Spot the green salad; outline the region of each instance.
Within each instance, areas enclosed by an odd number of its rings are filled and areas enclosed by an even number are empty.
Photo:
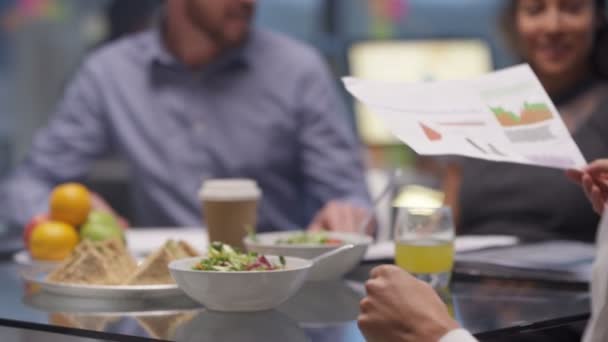
[[[270,262],[265,256],[252,252],[248,253],[244,253],[237,251],[230,246],[219,242],[213,242],[209,249],[207,258],[203,259],[193,267],[194,270],[207,271],[231,272],[238,271],[267,271],[285,269],[285,260],[282,256],[279,258],[280,264]]]
[[[310,245],[336,245],[345,243],[341,239],[332,238],[325,233],[321,232],[302,232],[298,233],[295,233],[286,238],[277,239],[274,244],[281,245],[279,244],[288,245],[299,245],[303,244]]]

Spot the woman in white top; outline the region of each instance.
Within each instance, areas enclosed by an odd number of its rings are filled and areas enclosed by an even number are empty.
[[[444,342],[472,342],[477,341],[468,331],[461,329],[458,323],[449,314],[447,308],[430,285],[416,279],[398,267],[385,264],[372,270],[370,279],[366,284],[367,295],[360,304],[359,326],[368,340],[388,342],[415,342],[435,341]],[[604,342],[608,341],[608,304],[608,232],[608,214],[606,214],[599,227],[596,244],[597,252],[591,285],[592,295],[592,315],[583,338],[583,342]],[[597,213],[601,215],[606,212],[608,200],[608,159],[596,160],[583,170],[569,170],[568,175],[571,179],[580,184]]]
[[[602,13],[605,8],[605,0],[511,0],[516,16],[515,27],[529,60],[536,62],[536,67],[547,71],[545,87],[565,83],[564,78],[577,75],[567,72],[577,65],[589,65],[592,58],[597,62],[608,60],[606,44],[601,44],[601,31],[606,29],[606,19]],[[458,323],[449,315],[447,308],[429,285],[414,278],[398,267],[386,265],[375,268],[371,274],[371,278],[366,284],[367,296],[361,301],[358,322],[362,332],[369,341],[462,342],[477,341],[470,333],[460,328]],[[608,214],[600,226],[597,238],[598,251],[592,282],[592,316],[584,338],[585,342],[608,341],[608,325],[595,323],[608,320],[608,272],[600,272],[608,269]],[[597,213],[602,215],[608,199],[608,159],[594,162],[583,170],[569,171],[568,176],[581,185]]]
[[[398,342],[426,342],[473,342],[477,341],[468,331],[461,329],[458,323],[449,314],[447,308],[432,288],[426,283],[418,280],[396,266],[386,265],[372,269],[370,280],[366,284],[367,296],[361,301],[358,322],[360,328],[369,341]],[[607,213],[600,224],[597,239],[597,254],[593,269],[593,276],[591,284],[592,296],[592,315],[583,338],[583,342],[603,342],[608,341],[608,301],[608,221]],[[570,170],[567,175],[580,184],[598,214],[606,213],[608,200],[608,159],[596,160],[583,170]]]

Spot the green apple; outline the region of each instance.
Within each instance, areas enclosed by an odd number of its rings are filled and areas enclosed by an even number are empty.
[[[85,224],[80,227],[80,235],[82,239],[86,239],[94,241],[101,241],[118,238],[124,239],[123,230],[119,225],[115,217],[111,213],[100,211],[92,211],[89,215]]]
[[[118,238],[124,239],[123,231],[120,227],[116,226],[102,224],[92,222],[94,223],[86,223],[82,227],[80,231],[80,235],[82,239],[86,239],[94,241],[101,241]]]
[[[89,213],[86,223],[91,223],[100,224],[119,227],[119,225],[116,219],[112,214],[107,212],[93,210],[90,214]]]

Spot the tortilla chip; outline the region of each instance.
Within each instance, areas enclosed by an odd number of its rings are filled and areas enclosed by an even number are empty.
[[[164,284],[173,284],[174,280],[171,276],[168,268],[168,264],[175,259],[173,253],[165,245],[152,254],[147,257],[132,276],[127,279],[126,284],[131,285],[141,285]]]

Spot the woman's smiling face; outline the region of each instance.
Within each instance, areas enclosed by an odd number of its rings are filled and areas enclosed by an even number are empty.
[[[554,77],[563,73],[584,72],[589,66],[589,58],[593,47],[596,29],[599,24],[594,1],[590,0],[518,0],[515,13],[515,21],[518,43],[524,58],[530,63],[539,75]]]

